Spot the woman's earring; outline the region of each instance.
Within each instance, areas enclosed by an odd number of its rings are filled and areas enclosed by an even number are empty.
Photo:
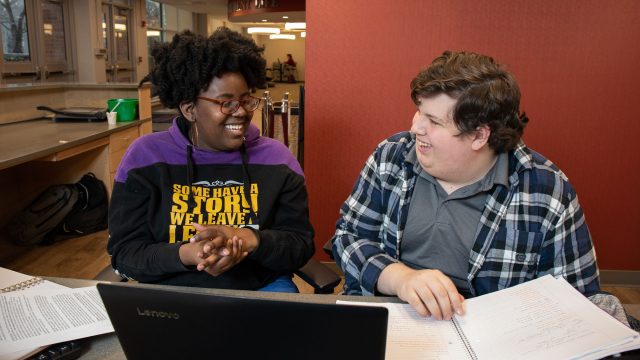
[[[193,120],[193,126],[194,130],[192,133],[192,144],[196,146],[197,147],[199,147],[198,138],[199,140],[198,128],[197,123],[195,117]],[[193,134],[194,133],[196,134]]]

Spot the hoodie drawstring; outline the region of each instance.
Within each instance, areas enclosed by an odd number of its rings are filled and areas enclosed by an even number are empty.
[[[257,214],[254,212],[250,190],[250,178],[248,168],[248,155],[245,142],[242,143],[240,150],[242,158],[243,180],[244,191],[245,197],[249,206],[249,221],[244,224],[258,225],[258,221]]]
[[[188,199],[188,206],[195,208],[196,204],[192,193],[191,188],[193,181],[195,168],[193,162],[194,164],[193,157],[193,148],[192,144],[188,144],[187,147],[187,185],[189,186]]]

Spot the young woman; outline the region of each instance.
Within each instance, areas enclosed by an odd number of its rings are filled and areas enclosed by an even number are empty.
[[[291,273],[306,263],[314,252],[313,230],[308,218],[307,193],[300,165],[284,145],[272,139],[260,137],[258,129],[250,123],[253,113],[259,106],[261,99],[251,96],[251,89],[265,82],[265,60],[261,57],[262,50],[252,40],[226,28],[220,28],[207,39],[187,31],[175,36],[172,42],[158,46],[152,51],[156,66],[144,80],[150,80],[164,107],[179,109],[179,113],[169,131],[147,135],[134,142],[125,154],[116,175],[110,210],[108,247],[114,269],[122,276],[143,282],[190,286],[277,291],[297,291],[291,279]]]

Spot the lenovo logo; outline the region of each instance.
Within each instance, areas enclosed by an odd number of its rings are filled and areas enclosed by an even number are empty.
[[[139,316],[145,316],[158,318],[162,318],[178,320],[181,316],[177,313],[167,312],[163,311],[149,310],[147,309],[141,310],[138,308],[136,308],[137,312]]]

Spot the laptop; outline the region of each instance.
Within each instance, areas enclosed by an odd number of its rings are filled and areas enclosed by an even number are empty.
[[[385,352],[388,312],[386,308],[376,307],[310,303],[284,300],[274,300],[226,295],[212,294],[211,290],[130,283],[98,283],[97,287],[127,359],[332,359],[384,359]]]

